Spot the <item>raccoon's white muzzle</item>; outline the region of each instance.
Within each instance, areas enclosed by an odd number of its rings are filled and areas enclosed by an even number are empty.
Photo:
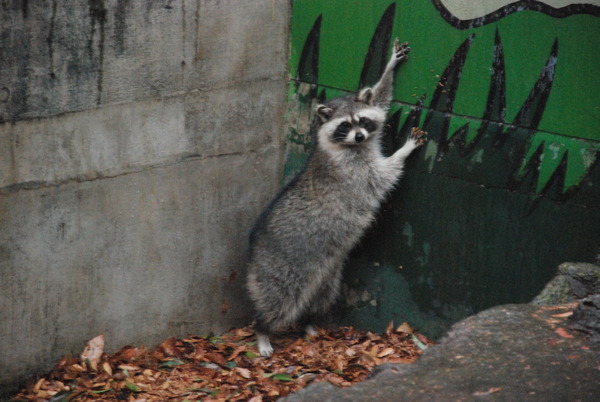
[[[369,134],[366,130],[362,129],[358,129],[356,130],[352,130],[348,135],[345,141],[343,142],[350,143],[350,144],[357,143],[356,144],[364,142],[369,138]]]

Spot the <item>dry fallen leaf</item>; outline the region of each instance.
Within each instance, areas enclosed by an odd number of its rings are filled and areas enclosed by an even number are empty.
[[[245,368],[237,367],[233,369],[235,370],[234,371],[238,372],[242,377],[246,379],[250,379],[252,376],[250,370]]]
[[[99,370],[98,369],[98,363],[101,357],[104,352],[104,335],[102,334],[95,337],[88,342],[81,355],[81,360],[88,363],[91,368],[95,371]]]
[[[564,313],[558,314],[553,314],[552,317],[561,318],[567,318],[573,315],[573,311],[569,311]]]
[[[102,365],[104,371],[110,376],[114,375],[113,374],[112,368],[108,362],[104,362]]]
[[[493,387],[491,388],[490,388],[486,391],[477,391],[472,394],[474,396],[484,396],[492,394],[498,392],[502,390],[502,387]]]
[[[555,329],[556,335],[557,333],[560,337],[568,339],[574,338],[574,336],[566,331],[564,328],[563,328],[560,327]]]
[[[238,328],[240,329],[236,329],[232,332],[238,337],[248,337],[254,335],[254,332],[249,330],[246,328]]]
[[[412,328],[407,322],[403,322],[396,330],[396,332],[401,332],[409,334],[412,334],[414,330]]]
[[[388,356],[394,353],[394,349],[392,348],[387,348],[378,354],[377,353],[377,357],[381,358],[384,357]]]

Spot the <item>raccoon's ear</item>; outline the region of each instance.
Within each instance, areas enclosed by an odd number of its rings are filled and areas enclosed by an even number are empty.
[[[374,105],[373,104],[373,98],[374,96],[372,88],[365,88],[358,92],[358,93],[356,97],[356,101],[358,102],[362,102],[370,106]]]
[[[333,114],[334,113],[334,109],[333,109],[321,104],[318,104],[316,108],[317,115],[318,115],[322,123],[326,122]]]

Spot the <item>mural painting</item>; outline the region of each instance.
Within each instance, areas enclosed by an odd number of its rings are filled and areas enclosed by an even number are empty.
[[[311,147],[314,103],[374,83],[383,70],[394,36],[411,43],[412,50],[409,61],[397,71],[394,105],[390,113],[384,142],[390,152],[400,146],[410,129],[417,125],[429,133],[429,143],[409,162],[408,174],[380,212],[379,220],[347,264],[345,297],[339,308],[343,322],[379,330],[391,320],[412,322],[433,337],[438,335],[454,321],[496,304],[530,301],[553,275],[558,264],[566,260],[592,261],[600,245],[600,59],[600,0],[572,4],[567,0],[477,2],[460,0],[400,1],[295,0],[293,9],[288,151],[284,180],[299,171]]]

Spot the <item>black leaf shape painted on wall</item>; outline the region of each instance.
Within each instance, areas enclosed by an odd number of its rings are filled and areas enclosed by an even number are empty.
[[[462,71],[471,43],[476,35],[472,34],[458,47],[442,75],[431,100],[430,105],[430,109],[425,119],[423,126],[423,130],[431,134],[438,133],[438,143],[439,145],[436,160],[441,160],[449,150],[450,144],[448,137],[449,126],[454,103]]]
[[[298,79],[303,82],[314,84],[318,83],[319,52],[321,24],[322,22],[322,14],[319,15],[309,33],[306,40],[299,60],[298,71]]]
[[[390,47],[394,21],[396,5],[393,2],[384,12],[376,28],[370,43],[362,70],[358,88],[362,88],[374,86],[382,75],[388,60],[388,54]]]

